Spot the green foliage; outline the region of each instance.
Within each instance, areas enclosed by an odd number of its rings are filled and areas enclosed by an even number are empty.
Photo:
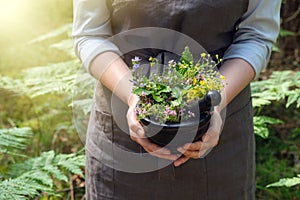
[[[59,154],[55,155],[54,151],[47,151],[49,152],[44,152],[38,157],[28,159],[22,162],[9,165],[9,170],[5,173],[1,174],[2,180],[0,178],[0,199],[6,200],[15,199],[26,199],[41,195],[41,191],[55,195],[55,186],[54,179],[68,183],[68,175],[72,173],[77,174],[83,177],[82,168],[85,164],[85,155],[67,154]],[[15,151],[25,149],[32,136],[32,132],[30,128],[13,128],[9,129],[0,129],[0,152],[5,154],[16,155]],[[14,151],[10,150],[14,148]]]
[[[300,106],[300,72],[288,71],[274,71],[268,79],[260,81],[254,82],[251,85],[253,101],[253,106],[259,108],[265,106],[270,105],[272,101],[278,101],[287,99],[286,107],[288,107],[295,102],[298,109]]]
[[[254,130],[255,134],[265,139],[269,137],[269,129],[267,125],[270,124],[270,125],[275,124],[279,124],[284,122],[278,119],[273,118],[264,116],[254,116],[254,125],[255,123]]]
[[[41,154],[41,156],[35,158],[31,158],[21,163],[11,165],[8,174],[10,178],[2,181],[0,181],[0,199],[4,199],[8,200],[13,199],[26,199],[41,195],[41,191],[45,192],[49,194],[55,195],[55,188],[54,179],[68,183],[68,175],[71,173],[78,174],[83,177],[82,168],[85,164],[85,155],[67,154],[59,154],[55,155],[54,151],[49,151]]]
[[[271,75],[267,80],[258,81],[251,84],[252,89],[253,105],[257,112],[254,118],[254,128],[255,134],[265,139],[269,137],[269,129],[268,125],[280,124],[284,121],[277,119],[260,115],[264,107],[269,107],[275,103],[273,102],[278,102],[283,101],[286,108],[290,107],[293,103],[298,109],[300,106],[300,72],[286,71],[274,71]],[[300,180],[299,175],[297,177],[280,179],[280,181],[267,185],[267,188],[272,187],[278,187],[283,186],[290,187],[295,185],[300,184]]]
[[[53,150],[51,151],[42,152],[39,157],[30,157],[30,155],[24,155],[24,150],[29,148],[27,144],[33,139],[33,132],[31,128],[13,128],[11,129],[0,129],[0,158],[5,159],[7,154],[14,156],[21,155],[21,159],[16,160],[15,157],[10,157],[14,164],[7,162],[0,175],[0,199],[6,200],[15,199],[31,199],[43,195],[58,196],[57,190],[69,183],[70,175],[75,174],[84,177],[82,170],[85,164],[85,156],[74,154],[55,154]],[[82,77],[79,71],[80,78],[76,81],[78,69],[82,66],[74,54],[72,38],[61,40],[49,46],[57,51],[62,51],[66,54],[68,54],[70,59],[62,62],[35,67],[20,71],[17,78],[12,78],[8,76],[0,76],[0,88],[5,91],[13,92],[20,97],[27,96],[34,106],[33,108],[38,117],[34,116],[34,121],[38,120],[35,124],[40,128],[42,123],[48,123],[49,126],[50,119],[58,117],[61,113],[65,115],[66,111],[60,108],[53,109],[54,103],[64,108],[71,104],[73,95],[84,95],[77,99],[87,98],[86,95],[91,93],[91,89],[87,90],[93,83],[92,78],[85,72]],[[37,38],[26,44],[31,45],[47,41],[52,40],[65,33],[70,33],[72,25],[68,24],[50,33]],[[59,133],[71,128],[60,117],[60,124],[56,125],[57,129],[52,140],[52,145]],[[47,105],[51,105],[53,108],[45,112]],[[46,129],[39,129],[43,133]],[[23,157],[30,158],[25,161]],[[71,117],[71,112],[66,115]],[[42,98],[42,103],[38,100]]]
[[[299,173],[297,177],[289,178],[285,178],[281,179],[277,182],[267,185],[266,187],[282,187],[280,186],[290,187],[300,184],[300,175]]]
[[[143,74],[144,68],[139,66],[140,59],[136,57],[132,60],[133,68],[132,72],[133,80],[133,88],[132,93],[138,95],[140,99],[139,104],[136,109],[138,119],[140,119],[152,116],[154,120],[160,123],[169,122],[178,122],[182,119],[187,119],[195,117],[195,114],[191,111],[191,107],[193,106],[210,91],[214,90],[220,92],[226,84],[222,81],[226,78],[218,73],[215,69],[218,63],[213,60],[209,54],[201,53],[201,58],[195,63],[192,55],[188,47],[186,47],[179,61],[169,60],[167,65],[162,68],[158,63],[158,59],[150,57],[150,66],[151,68],[155,67],[155,71],[148,76]]]
[[[276,124],[283,123],[282,121],[268,117],[263,116],[259,116],[261,111],[264,107],[272,104],[272,102],[284,100],[286,101],[286,109],[290,106],[295,103],[297,108],[300,107],[300,72],[286,71],[274,71],[268,79],[251,83],[252,95],[253,107],[257,109],[256,115],[258,115],[254,117],[254,129],[256,134],[261,137],[266,138],[268,137],[269,133],[267,126],[267,124]]]
[[[294,36],[297,34],[294,32],[283,29],[280,29],[279,36],[282,37],[290,36]]]
[[[15,155],[24,156],[24,154],[21,154],[20,151],[26,149],[27,144],[29,139],[31,139],[33,135],[32,131],[29,127],[25,127],[23,128],[18,128],[4,129],[0,129],[0,153],[10,154],[11,155]]]

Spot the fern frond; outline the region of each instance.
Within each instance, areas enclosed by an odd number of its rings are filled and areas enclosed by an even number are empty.
[[[80,176],[84,177],[81,167],[85,166],[85,157],[84,155],[80,155],[76,156],[75,154],[58,154],[55,159],[55,163],[57,163],[57,165],[62,167],[66,169],[75,174],[79,174]]]
[[[68,35],[72,35],[70,34],[72,30],[72,23],[68,23],[68,24],[62,26],[58,28],[53,31],[51,31],[51,32],[44,35],[42,35],[28,42],[28,44],[31,44],[40,42],[44,41],[48,39],[54,38],[61,35],[65,33],[68,33]]]
[[[0,129],[0,152],[3,153],[14,155],[23,155],[17,152],[25,149],[29,140],[33,135],[33,133],[31,129],[27,127],[23,127],[25,128],[16,128],[4,129]]]
[[[297,185],[299,185],[300,183],[300,174],[299,174],[295,177],[289,178],[285,178],[281,179],[277,182],[270,184],[266,186],[267,188],[270,187],[282,187],[280,186],[291,187]]]
[[[67,174],[72,173],[81,175],[83,178],[83,173],[81,168],[85,165],[85,155],[67,154],[61,154],[55,155],[54,151],[49,151],[47,152],[43,152],[40,156],[35,158],[31,158],[22,163],[15,164],[10,167],[10,174],[15,173],[15,176],[10,176],[15,178],[13,178],[0,182],[0,199],[29,199],[26,197],[34,197],[40,195],[40,191],[46,192],[50,194],[55,194],[55,189],[54,180],[56,179],[68,183],[68,179]]]
[[[253,101],[253,106],[259,108],[268,105],[273,101],[283,100],[287,99],[286,103],[286,107],[288,107],[295,102],[298,109],[300,106],[300,73],[298,70],[297,72],[286,70],[288,71],[274,71],[271,75],[267,80],[252,82],[251,86]]]
[[[24,81],[19,79],[14,79],[10,77],[0,75],[0,88],[5,90],[14,92],[15,93],[20,93],[22,94],[25,90],[26,92],[26,87],[24,85]]]
[[[73,41],[70,37],[69,39],[63,40],[57,43],[51,45],[50,47],[53,48],[63,51],[73,58],[77,58],[76,57],[73,44]]]
[[[43,95],[57,93],[72,94],[74,87],[74,83],[76,78],[76,74],[79,67],[79,62],[75,60],[71,61],[63,62],[60,63],[52,64],[48,66],[38,67],[27,69],[24,73],[24,84],[28,87],[27,94],[32,98]]]
[[[47,166],[45,166],[44,169],[45,171],[57,179],[65,182],[68,182],[68,178],[57,166],[49,165]]]
[[[253,120],[254,122],[254,130],[255,134],[265,139],[266,138],[268,138],[269,134],[269,130],[267,126],[269,124],[281,124],[284,122],[278,119],[273,118],[264,116],[254,116]]]
[[[7,200],[16,200],[14,199],[26,200],[40,195],[41,191],[48,192],[46,193],[54,194],[52,190],[48,187],[35,181],[36,180],[26,178],[25,176],[23,176],[13,179],[3,180],[5,181],[0,182],[0,199]]]
[[[27,172],[21,175],[21,177],[26,179],[33,180],[41,184],[49,187],[50,188],[54,187],[53,186],[53,181],[49,175],[48,172],[46,172],[42,170],[34,170]]]

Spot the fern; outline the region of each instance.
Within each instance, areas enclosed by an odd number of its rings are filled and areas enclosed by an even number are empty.
[[[295,102],[298,109],[300,106],[300,72],[286,71],[274,71],[271,75],[269,79],[261,81],[253,82],[251,85],[253,101],[253,106],[259,108],[271,104],[272,101],[287,100],[286,107],[288,107]]]
[[[0,129],[0,153],[4,153],[13,155],[26,156],[20,153],[19,154],[20,150],[25,150],[29,139],[32,138],[33,134],[31,129],[27,127],[23,127],[25,128],[16,128],[4,129]]]
[[[271,75],[269,79],[261,81],[253,82],[251,85],[252,93],[253,107],[257,108],[259,111],[265,106],[269,105],[275,101],[286,100],[286,105],[287,109],[290,105],[295,104],[297,108],[300,107],[300,72],[286,71],[274,71]],[[259,136],[263,138],[267,138],[269,134],[268,127],[267,129],[267,124],[274,124],[283,123],[279,120],[263,116],[256,116],[254,119],[254,127],[255,133]],[[259,115],[259,112],[257,114]]]
[[[85,156],[81,155],[82,156],[75,156],[75,154],[58,154],[60,155],[56,156],[55,160],[54,160],[57,165],[62,167],[66,169],[75,174],[78,174],[82,176],[83,177],[82,171],[80,167],[83,167],[85,162]]]
[[[55,187],[54,180],[56,179],[67,183],[68,179],[67,174],[71,173],[74,174],[80,174],[83,178],[82,168],[85,164],[85,155],[67,154],[61,154],[55,155],[54,151],[49,151],[41,154],[41,156],[35,158],[31,158],[22,163],[15,164],[11,165],[8,174],[11,178],[7,180],[0,182],[0,199],[28,199],[28,197],[34,197],[40,195],[40,191],[46,192],[50,194],[55,195]]]
[[[282,187],[280,186],[290,187],[300,184],[300,175],[299,173],[296,177],[290,178],[285,178],[281,179],[277,182],[267,185],[266,187]]]
[[[0,73],[0,89],[2,89],[15,92],[16,93],[23,94],[24,91],[26,91],[26,87],[24,85],[24,81],[20,79],[14,79],[10,77],[4,76],[3,77]]]
[[[50,188],[31,179],[27,179],[26,177],[22,176],[14,179],[3,180],[5,181],[0,182],[0,199],[3,200],[26,200],[34,197],[40,195],[41,191],[47,192],[53,194],[53,191],[49,189]]]
[[[279,124],[284,123],[281,120],[269,117],[263,116],[254,116],[254,130],[255,134],[265,139],[269,137],[269,130],[267,126],[269,124]]]
[[[73,41],[70,37],[69,39],[63,40],[57,43],[51,45],[50,47],[53,48],[63,51],[69,55],[70,57],[75,58],[76,58],[76,57],[73,45]]]
[[[29,42],[28,44],[38,43],[43,41],[57,37],[65,33],[68,33],[66,34],[71,35],[72,25],[72,23],[68,23],[68,24],[62,26],[55,30],[51,31],[51,32],[44,35],[42,35],[30,41]]]

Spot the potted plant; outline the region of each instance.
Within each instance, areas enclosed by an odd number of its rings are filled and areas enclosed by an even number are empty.
[[[187,46],[178,61],[173,60],[169,60],[167,64],[160,64],[161,58],[149,58],[149,65],[142,65],[142,61],[139,57],[135,57],[132,61],[133,65],[132,76],[133,74],[133,93],[139,96],[140,100],[135,110],[138,118],[144,127],[147,127],[146,136],[155,143],[161,146],[167,146],[174,149],[185,143],[199,140],[208,128],[213,107],[220,103],[221,98],[219,93],[223,89],[225,77],[220,74],[217,70],[217,65],[222,61],[217,57],[215,62],[209,54],[203,53],[198,61],[194,63],[194,59]]]

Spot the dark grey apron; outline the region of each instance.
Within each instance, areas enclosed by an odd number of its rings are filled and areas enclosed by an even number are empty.
[[[111,94],[109,90],[98,83],[95,88],[94,103],[89,124],[86,144],[87,154],[86,179],[86,193],[87,199],[95,200],[100,199],[107,200],[111,199],[118,200],[192,200],[201,199],[222,200],[227,199],[231,200],[254,199],[255,184],[254,175],[254,141],[250,87],[248,86],[227,106],[223,128],[218,145],[203,159],[191,159],[180,167],[175,168],[172,164],[157,170],[143,173],[131,173],[116,169],[114,164],[122,160],[121,156],[115,153],[113,145],[128,152],[145,153],[142,147],[130,139],[125,115],[127,107]],[[191,37],[202,45],[209,53],[222,55],[232,41],[236,26],[239,22],[240,17],[246,12],[249,0],[153,0],[107,0],[108,5],[111,9],[112,25],[114,35],[133,28],[144,27],[162,27],[172,29],[183,33]],[[155,56],[164,51],[150,48],[125,54],[125,61],[129,61],[135,54],[144,57]],[[158,164],[164,162],[162,159],[155,158]]]

